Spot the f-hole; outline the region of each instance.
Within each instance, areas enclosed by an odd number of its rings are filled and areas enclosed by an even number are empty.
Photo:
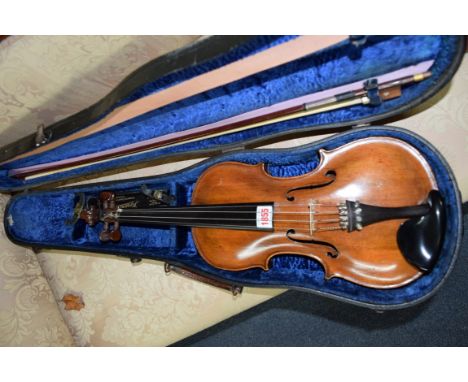
[[[291,236],[295,234],[295,229],[289,229],[286,233],[286,237],[290,240],[296,242],[308,244],[314,244],[323,246],[328,248],[329,249],[327,252],[327,256],[334,258],[338,257],[339,253],[338,249],[333,245],[327,242],[310,239],[298,239]]]
[[[334,182],[336,178],[336,172],[333,170],[329,170],[325,173],[325,177],[331,178],[330,179],[330,180],[326,182],[320,184],[316,184],[305,186],[295,188],[291,189],[286,192],[286,199],[289,201],[294,201],[295,197],[290,194],[295,191],[311,189],[328,186]]]

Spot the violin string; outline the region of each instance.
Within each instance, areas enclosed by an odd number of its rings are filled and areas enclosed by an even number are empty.
[[[193,211],[183,211],[177,210],[179,211],[161,211],[159,212],[190,213],[208,213],[227,214],[227,213],[234,214],[232,213],[239,214],[243,213],[250,214],[255,214],[255,211],[219,211],[215,210]],[[311,212],[288,212],[274,211],[274,215],[282,214],[295,215],[310,215]],[[327,212],[323,211],[317,212],[312,211],[312,216],[313,215],[331,215],[340,214],[336,211],[331,211]],[[142,213],[147,211],[142,211],[138,210],[134,211],[130,210],[123,210],[124,214],[120,213],[120,216],[130,216],[126,213],[133,213],[133,214],[142,212]],[[153,216],[151,215],[147,215],[148,217]],[[149,211],[152,212],[158,212],[156,211]],[[146,216],[144,215],[138,215],[141,216]]]
[[[280,206],[290,207],[292,208],[298,206],[321,206],[336,207],[340,206],[341,202],[331,203],[316,203],[313,202],[309,203],[297,203],[293,204],[283,203],[275,203],[274,206],[277,206],[282,207]]]
[[[329,223],[340,222],[340,219],[323,219],[319,220],[314,220],[314,223],[318,222],[319,223]]]
[[[339,230],[343,230],[343,228],[338,226],[330,226],[332,227],[328,227],[318,228],[313,231],[313,232],[330,231]]]
[[[151,220],[151,221],[139,219],[129,219],[128,223],[160,223],[163,225],[167,223],[166,221],[160,220]],[[327,231],[342,230],[342,228],[338,226],[330,226],[328,227],[321,227],[314,230],[313,232],[320,232]],[[228,227],[250,230],[254,230],[255,227],[251,226],[247,226],[225,225],[227,226],[215,227],[211,227],[214,228],[230,228]],[[305,237],[306,236],[310,237],[310,229],[301,229],[295,228],[294,231],[296,233],[306,233]],[[208,228],[212,228],[210,227],[205,227]]]
[[[165,219],[171,219],[194,220],[209,220],[213,221],[224,220],[230,221],[234,220],[239,221],[256,221],[256,218],[218,218],[196,217],[175,217],[171,216],[165,217],[157,217],[134,215],[123,216],[120,220],[124,220],[139,219],[143,221],[149,221],[147,222],[157,221]],[[282,222],[292,222],[299,223],[310,224],[310,219],[296,220],[298,219],[273,219],[273,223]],[[313,220],[313,224],[320,223],[339,222],[339,219],[321,219]]]
[[[253,211],[220,211],[217,209],[211,210],[205,209],[211,205],[193,205],[195,206],[173,207],[165,207],[143,208],[123,208],[122,211],[154,212],[155,211],[171,211],[175,212],[182,211],[180,212],[190,211],[199,212],[200,210],[204,212],[233,212],[246,213],[250,213]],[[275,209],[280,207],[284,208],[285,207],[289,208],[318,206],[333,207],[339,207],[341,203],[324,203],[294,204],[294,205],[278,203],[270,204],[261,204],[261,202],[258,202],[258,206],[273,206]],[[221,205],[216,207],[228,207],[231,205],[227,204],[225,205]],[[256,203],[252,203],[252,207],[256,205]],[[249,207],[251,206],[243,206],[237,207]]]
[[[131,212],[129,213],[158,212],[165,212],[184,213],[188,212],[193,213],[202,213],[206,212],[213,213],[255,213],[255,210],[251,209],[250,211],[228,210],[218,209],[208,209],[203,206],[194,206],[192,207],[177,207],[169,208],[159,207],[143,209],[133,208],[124,208],[119,210],[124,213]],[[310,214],[310,210],[305,212],[295,211],[283,211],[284,207],[280,210],[277,205],[269,205],[265,204],[264,206],[273,206],[275,214]],[[307,205],[299,205],[302,206],[313,207],[318,206],[315,204],[311,204]],[[313,213],[325,213],[326,211],[319,210]],[[296,206],[289,206],[290,209],[294,209]],[[336,204],[330,207],[338,207]],[[336,208],[331,211],[336,212]],[[258,205],[261,207],[262,205]]]
[[[223,214],[232,213],[255,214],[257,211],[234,211],[214,209],[207,209],[208,205],[197,205],[199,206],[176,207],[159,207],[144,209],[121,209],[121,219],[144,223],[166,223],[168,219],[181,219],[187,221],[188,224],[190,220],[201,220],[256,221],[256,218],[224,218],[220,217],[216,218],[200,217],[162,216],[155,216],[133,215],[132,214],[144,213],[148,212],[155,213],[161,212],[180,213],[212,213]],[[314,219],[311,222],[311,217],[318,215],[339,216],[338,208],[341,203],[317,203],[314,202],[306,204],[295,204],[295,205],[276,203],[272,205],[275,206],[274,215],[306,215],[310,218],[301,220],[295,219],[273,219],[274,223],[294,223],[310,225],[314,224],[338,223],[341,219]],[[294,209],[301,206],[314,207],[324,206],[327,207],[336,207],[333,211],[314,210],[305,212],[293,211],[284,211],[284,209]],[[338,226],[330,226],[326,227],[318,227],[313,231],[328,231],[342,228]],[[303,231],[310,232],[310,229]]]

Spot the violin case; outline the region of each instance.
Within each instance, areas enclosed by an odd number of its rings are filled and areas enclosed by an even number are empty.
[[[6,208],[4,221],[6,233],[13,242],[37,250],[48,248],[95,252],[127,257],[134,261],[144,258],[165,262],[166,267],[237,292],[244,286],[289,288],[304,291],[379,310],[402,308],[422,302],[434,294],[443,284],[455,263],[462,235],[462,210],[459,190],[451,169],[439,152],[428,142],[410,131],[395,127],[380,126],[378,122],[414,109],[440,91],[450,80],[460,64],[464,51],[464,39],[460,36],[353,36],[348,39],[312,54],[170,104],[43,153],[12,161],[0,166],[0,192],[15,193]],[[143,185],[150,189],[167,190],[175,199],[173,205],[189,205],[194,185],[201,173],[214,164],[226,161],[236,161],[253,164],[265,162],[269,173],[275,176],[290,177],[312,171],[318,164],[318,149],[323,148],[329,150],[360,139],[374,136],[395,137],[415,147],[432,167],[445,204],[447,218],[441,254],[434,269],[408,285],[393,289],[373,289],[357,285],[339,278],[325,280],[322,266],[311,258],[289,255],[272,257],[270,270],[252,269],[234,272],[213,268],[198,255],[189,228],[168,228],[121,227],[123,239],[118,243],[103,243],[99,241],[100,224],[94,227],[80,225],[72,219],[77,194],[97,195],[99,191],[110,190],[131,192],[139,191]],[[38,179],[22,180],[7,176],[10,169],[57,160],[115,147],[198,126],[296,97],[393,71],[427,60],[434,60],[431,69],[433,77],[403,89],[402,97],[370,106],[360,105],[197,141],[159,149],[86,167],[82,167]],[[45,139],[54,140],[80,130],[108,114],[115,108],[212,70],[292,40],[296,36],[215,36],[201,41],[152,61],[131,74],[110,94],[93,106],[46,128]],[[211,158],[180,171],[149,177],[56,188],[59,184],[85,176],[94,176],[129,165],[144,166],[183,159],[207,156]],[[336,133],[314,143],[287,149],[253,149],[258,146],[294,137],[319,134]],[[35,136],[31,135],[0,150],[1,160],[34,148]]]

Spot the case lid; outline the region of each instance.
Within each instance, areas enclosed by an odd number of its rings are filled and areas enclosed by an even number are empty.
[[[279,56],[279,64],[247,76],[240,74],[237,80],[176,101],[119,123],[100,131],[77,139],[43,152],[4,163],[0,167],[0,191],[6,192],[53,184],[84,175],[100,173],[123,166],[152,164],[158,161],[210,155],[231,149],[257,146],[275,140],[285,139],[291,135],[321,133],[381,120],[408,111],[431,97],[451,79],[461,60],[464,50],[464,39],[459,36],[371,36],[348,38],[318,51],[283,63]],[[400,97],[379,104],[355,106],[292,120],[274,123],[245,131],[235,132],[210,138],[152,150],[83,167],[78,167],[50,175],[23,180],[9,176],[9,170],[95,153],[212,123],[247,112],[313,93],[380,76],[420,64],[430,67],[432,77],[405,89]],[[287,36],[258,36],[254,37],[213,37],[154,60],[131,74],[112,92],[92,107],[44,129],[45,137],[51,132],[53,140],[84,130],[91,125],[104,120],[117,108],[162,92],[234,63],[283,48],[289,44],[303,45],[303,37]],[[29,136],[0,150],[0,159],[4,160],[33,146],[37,137]],[[341,41],[342,37],[332,36],[331,41]]]

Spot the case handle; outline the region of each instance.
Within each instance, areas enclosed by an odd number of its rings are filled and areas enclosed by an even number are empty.
[[[167,275],[173,272],[194,280],[202,282],[209,285],[214,286],[218,288],[226,290],[232,293],[233,296],[236,296],[242,293],[243,287],[241,286],[235,285],[220,281],[184,268],[167,263],[164,263],[164,269]]]

